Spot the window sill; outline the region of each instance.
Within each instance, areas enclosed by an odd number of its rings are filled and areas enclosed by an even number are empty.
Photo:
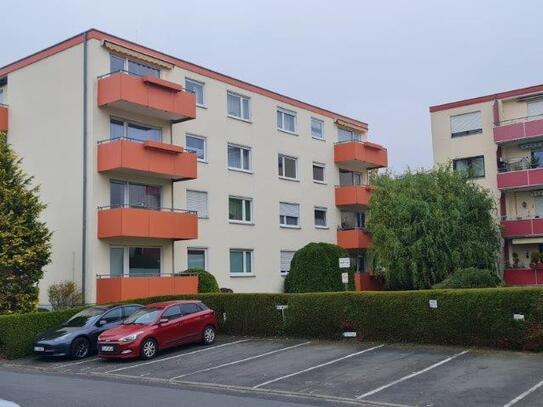
[[[233,119],[250,124],[252,124],[252,121],[244,118],[231,115],[227,115],[227,117]]]
[[[228,167],[229,172],[230,171],[239,172],[249,174],[253,175],[251,174],[255,173],[251,170],[246,170],[233,167]]]
[[[209,108],[205,105],[196,104],[196,107],[204,109],[208,109]]]
[[[198,216],[198,219],[203,219],[201,220],[209,219],[209,216]]]
[[[327,139],[323,138],[316,137],[312,135],[312,139],[319,141],[325,142],[326,140]]]
[[[280,179],[293,182],[301,182],[301,180],[296,178],[292,178],[281,176],[279,176],[279,180]]]
[[[317,229],[324,230],[328,230],[331,229],[327,226],[317,226],[316,224],[315,228]]]
[[[281,272],[280,275],[281,273],[281,277],[287,277],[289,273],[287,272]]]
[[[253,226],[256,224],[253,222],[240,221],[234,220],[229,220],[229,223],[231,224],[242,225]]]
[[[200,163],[208,164],[208,163],[207,159],[197,159],[197,162]]]
[[[253,273],[229,273],[229,276],[233,278],[253,278],[257,276]]]
[[[279,128],[277,128],[278,131],[284,133],[291,135],[298,136],[300,135],[298,133],[283,129]]]
[[[313,180],[314,183],[323,185],[327,185],[328,183],[325,181]]]
[[[301,226],[287,225],[280,225],[280,228],[289,229],[301,229]]]

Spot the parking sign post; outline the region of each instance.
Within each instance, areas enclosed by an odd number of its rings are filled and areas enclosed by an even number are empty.
[[[351,267],[350,261],[350,257],[342,257],[344,258],[339,258],[339,267],[340,269],[349,268]],[[343,272],[341,276],[342,280],[342,282],[345,286],[345,291],[348,291],[348,274],[347,272]]]

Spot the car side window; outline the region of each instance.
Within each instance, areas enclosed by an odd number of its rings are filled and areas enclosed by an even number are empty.
[[[183,316],[191,314],[198,312],[202,311],[201,310],[196,304],[182,304],[181,307],[181,312]]]
[[[124,307],[123,308],[123,317],[126,318],[132,314],[140,308],[142,307],[132,306],[126,306]]]
[[[123,318],[122,313],[122,308],[120,307],[112,310],[103,315],[101,319],[106,321],[106,323],[118,322],[119,321]]]
[[[162,318],[167,318],[168,320],[172,320],[181,316],[181,311],[179,306],[177,305],[175,305],[165,310],[163,314],[162,313]]]

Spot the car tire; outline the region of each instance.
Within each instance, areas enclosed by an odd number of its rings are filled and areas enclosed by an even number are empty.
[[[82,359],[86,357],[90,354],[90,343],[88,339],[84,337],[79,337],[74,339],[70,347],[70,358],[75,360]]]
[[[202,343],[205,345],[210,345],[214,343],[215,341],[216,336],[216,332],[214,327],[210,325],[209,325],[204,328],[204,329],[202,333]]]
[[[156,341],[152,338],[146,338],[142,343],[140,347],[140,358],[144,360],[146,360],[151,359],[155,357],[158,351],[158,345]]]

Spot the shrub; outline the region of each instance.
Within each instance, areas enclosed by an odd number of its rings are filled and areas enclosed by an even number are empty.
[[[312,292],[325,292],[344,291],[344,285],[341,280],[341,272],[349,272],[349,288],[354,290],[354,281],[353,279],[354,269],[339,269],[339,258],[348,256],[347,252],[342,248],[334,244],[322,243],[311,243],[296,252],[292,260],[289,273],[285,279],[285,292],[291,293]]]
[[[454,272],[454,274],[439,283],[434,285],[433,288],[441,289],[450,288],[478,288],[497,287],[501,285],[502,283],[501,279],[494,272],[487,270],[483,270],[475,268],[468,268],[464,269],[460,269]]]
[[[210,273],[202,269],[189,269],[188,272],[197,274],[199,279],[198,290],[199,293],[216,293],[220,292],[218,284],[214,276]]]
[[[52,306],[53,310],[60,310],[74,307],[82,304],[82,294],[76,283],[72,281],[65,281],[50,285],[48,289],[48,295],[49,301]]]

